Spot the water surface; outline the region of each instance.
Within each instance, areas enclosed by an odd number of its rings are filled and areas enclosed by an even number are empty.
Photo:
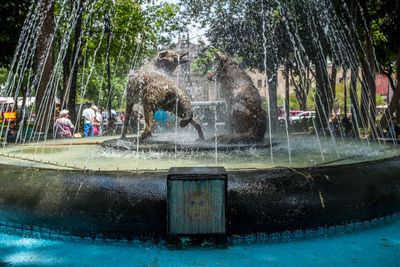
[[[250,168],[269,168],[277,166],[296,167],[307,167],[322,164],[344,164],[390,157],[400,154],[400,150],[391,144],[377,143],[364,140],[345,139],[339,138],[334,141],[328,138],[319,143],[314,135],[290,136],[290,161],[287,139],[276,137],[272,149],[272,158],[270,148],[251,148],[244,150],[236,150],[225,152],[214,148],[209,151],[190,152],[177,150],[176,152],[160,151],[156,149],[148,151],[144,151],[139,143],[139,151],[119,151],[102,148],[99,144],[83,145],[77,145],[77,143],[84,142],[92,143],[109,139],[111,137],[95,137],[70,140],[52,140],[44,142],[7,146],[1,151],[0,162],[6,164],[53,168],[66,168],[65,165],[84,169],[99,170],[160,170],[183,166],[223,166],[227,169]],[[23,160],[16,158],[10,157],[22,157]]]
[[[232,240],[227,249],[197,248],[182,250],[170,250],[164,244],[144,243],[139,241],[125,242],[83,240],[75,238],[50,239],[45,237],[17,235],[4,229],[0,230],[0,265],[35,266],[177,266],[323,266],[399,266],[400,248],[400,219],[396,217],[383,220],[376,220],[370,223],[335,228],[330,230],[323,230],[292,235],[276,236],[258,240],[252,238]]]

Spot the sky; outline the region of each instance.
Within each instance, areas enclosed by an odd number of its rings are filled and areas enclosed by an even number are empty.
[[[207,45],[208,41],[205,35],[206,31],[206,29],[202,28],[200,28],[200,25],[195,23],[193,23],[187,27],[189,27],[189,34],[190,42],[195,44],[199,44],[198,43],[199,38],[201,38]],[[154,2],[159,3],[170,3],[178,5],[179,4],[179,0],[157,0]],[[178,37],[177,36],[176,39],[173,41],[176,42],[178,41]]]

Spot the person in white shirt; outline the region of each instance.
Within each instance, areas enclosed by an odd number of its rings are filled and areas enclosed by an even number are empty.
[[[88,104],[88,107],[83,110],[82,116],[84,119],[84,137],[91,136],[93,136],[93,129],[92,124],[94,123],[94,119],[95,115],[94,111]]]

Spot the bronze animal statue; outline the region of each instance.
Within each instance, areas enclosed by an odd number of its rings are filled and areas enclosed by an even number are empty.
[[[228,109],[230,113],[228,117],[230,120],[233,131],[232,135],[222,135],[217,137],[221,143],[234,143],[241,142],[245,143],[262,141],[267,127],[266,117],[266,113],[261,106],[261,100],[259,92],[255,87],[251,79],[239,66],[239,65],[220,52],[216,52],[216,56],[219,62],[217,69],[215,72],[208,74],[208,79],[212,80],[215,78],[221,83],[226,92],[226,98]]]
[[[188,51],[176,52],[166,50],[159,53],[157,57],[134,74],[129,77],[129,81],[127,89],[127,95],[126,116],[124,121],[124,125],[121,138],[125,138],[127,131],[130,117],[132,113],[133,104],[141,102],[143,106],[146,125],[145,130],[139,138],[143,140],[151,135],[152,122],[154,113],[160,109],[175,113],[177,108],[177,116],[181,118],[180,127],[184,127],[190,123],[194,126],[198,133],[199,139],[204,140],[204,135],[200,125],[193,117],[193,112],[191,103],[189,98],[185,91],[180,88],[177,84],[166,76],[171,75],[177,66],[182,63],[187,62],[183,57],[187,55]]]

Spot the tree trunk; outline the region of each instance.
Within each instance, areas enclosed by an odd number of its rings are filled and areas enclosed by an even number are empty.
[[[362,75],[361,91],[360,108],[360,118],[362,121],[362,125],[361,127],[366,131],[369,127],[369,110],[368,91],[368,87],[366,79],[366,77],[363,70]],[[363,64],[364,66],[365,62],[362,58],[362,66]],[[364,67],[361,68],[364,69]]]
[[[361,60],[363,71],[363,77],[361,103],[361,107],[364,123],[370,133],[371,137],[375,138],[379,137],[377,135],[375,124],[376,126],[376,88],[375,84],[374,73],[371,69],[372,68],[365,58]]]
[[[298,99],[299,106],[301,110],[307,110],[307,98],[309,85],[308,80],[308,69],[307,67],[307,72],[302,75],[300,75],[298,84],[294,78],[293,73],[294,72],[290,72],[291,79],[294,86],[294,90],[297,101]],[[302,70],[300,70],[301,74]]]
[[[372,40],[372,35],[370,30],[371,20],[367,8],[367,1],[360,1],[363,11],[365,15],[366,22],[369,27],[366,27],[365,43],[366,49],[366,58],[363,63],[364,72],[368,89],[367,93],[369,105],[368,114],[369,112],[369,128],[374,138],[378,138],[375,131],[376,119],[376,86],[375,82],[376,68],[374,50]]]
[[[396,110],[396,117],[400,117],[400,106],[398,102]]]
[[[69,93],[68,100],[68,108],[71,121],[75,123],[77,119],[76,108],[76,102],[77,82],[79,66],[78,62],[81,54],[81,46],[82,24],[82,18],[83,12],[82,7],[84,0],[81,0],[79,9],[78,14],[78,18],[75,26],[74,35],[74,47],[72,59],[72,69],[71,73]]]
[[[385,112],[380,121],[381,127],[385,127],[388,122],[387,120],[391,117],[392,117],[394,112],[398,110],[400,107],[400,49],[399,47],[396,65],[396,74],[395,76],[396,80],[396,84],[393,83],[392,78],[391,81],[391,85],[393,89],[393,93],[394,93],[391,101],[388,107],[385,111]],[[398,112],[396,115],[398,118],[400,115]]]
[[[35,58],[36,73],[37,77],[41,77],[37,86],[37,92],[35,104],[36,114],[36,130],[39,132],[47,132],[53,121],[55,99],[53,87],[49,84],[53,70],[54,64],[54,42],[52,38],[54,34],[55,23],[54,18],[54,0],[44,0],[42,4],[39,8],[41,8],[41,13],[46,15],[41,30],[41,32],[38,38],[36,55]]]
[[[69,86],[71,71],[71,65],[72,49],[72,45],[71,41],[70,41],[66,50],[66,53],[63,62],[63,85],[62,90],[60,94],[60,98],[62,106],[63,107],[67,107],[68,105]]]
[[[330,85],[331,87],[329,92],[328,93],[329,105],[330,103],[331,110],[335,110],[334,103],[336,95],[336,84],[337,72],[336,65],[333,61],[332,66],[332,67],[330,79]]]
[[[111,81],[110,60],[111,37],[112,32],[111,31],[111,24],[109,16],[109,14],[106,14],[104,18],[105,24],[105,34],[107,37],[107,52],[106,56],[107,68],[107,87],[108,91],[107,98],[108,118],[108,122],[109,127],[112,123],[111,124],[112,111],[111,113],[112,107],[112,100]],[[129,114],[124,114],[127,115]]]
[[[318,61],[315,63],[316,71],[315,69],[316,79],[316,88],[317,86],[316,95],[316,117],[317,127],[319,130],[323,130],[328,129],[328,121],[330,117],[331,109],[330,98],[333,98],[328,95],[331,95],[328,81],[329,77],[325,62]]]
[[[376,92],[375,77],[375,73],[373,65],[368,61],[366,59],[362,59],[363,75],[363,88],[362,92],[363,94],[361,100],[362,106],[362,110],[365,123],[366,123],[370,133],[373,138],[378,138],[377,133],[375,129],[376,121]],[[373,58],[370,60],[374,60]]]
[[[312,82],[312,79],[310,77],[310,68],[308,65],[306,68],[306,73],[304,82],[305,86],[305,100],[304,102],[305,106],[305,110],[307,110],[307,104],[308,94],[309,94]]]
[[[111,38],[111,34],[109,34],[108,37],[107,57],[107,77],[108,95],[108,101],[107,106],[108,106],[109,122],[111,122],[111,118],[112,112],[111,114],[112,106],[112,96],[111,85],[111,81],[110,62],[110,52]],[[125,115],[127,115],[126,113]]]
[[[361,120],[360,119],[360,110],[358,101],[357,90],[357,88],[358,66],[352,66],[351,70],[350,85],[350,101],[351,105],[352,123],[355,130],[356,137],[357,136],[359,136],[359,129]]]
[[[289,96],[290,83],[289,79],[290,79],[289,75],[290,71],[290,67],[288,63],[286,63],[285,70],[286,81],[285,88],[285,102],[286,124],[288,128],[287,130],[289,131],[290,130],[289,113],[290,108],[289,103]]]
[[[367,67],[368,67],[366,73],[369,91],[369,96],[370,106],[369,111],[371,115],[370,117],[371,119],[370,123],[371,131],[373,134],[373,138],[377,138],[376,132],[374,131],[376,124],[376,87],[375,78],[376,74],[375,59],[373,50],[372,43],[370,43],[370,38],[368,38],[367,47],[368,56]]]
[[[343,67],[343,74],[344,90],[344,117],[347,118],[347,68],[345,67]]]
[[[271,125],[268,126],[271,127],[271,132],[274,133],[277,131],[278,127],[278,118],[277,97],[277,92],[278,80],[277,82],[278,70],[274,63],[272,67],[271,65],[267,70],[269,94],[269,109],[268,111],[270,115],[269,115],[271,119]]]
[[[359,134],[360,136],[359,129],[361,126],[360,111],[360,107],[358,102],[357,89],[357,81],[359,68],[358,64],[353,64],[349,67],[351,68],[350,87],[350,100],[351,104],[352,122],[353,126],[355,130],[355,134],[358,138]],[[357,22],[357,3],[351,0],[347,0],[347,4],[349,8],[350,18],[349,24],[348,26],[350,30],[350,35],[354,44],[358,43],[357,42],[357,36],[355,32],[355,26]]]

